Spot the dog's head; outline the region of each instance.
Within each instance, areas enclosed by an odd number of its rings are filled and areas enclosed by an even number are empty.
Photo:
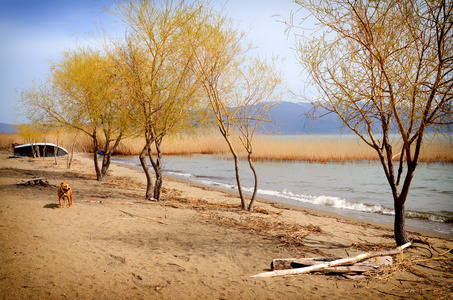
[[[65,193],[66,193],[70,190],[70,186],[69,185],[67,182],[64,182],[60,184],[60,189]]]

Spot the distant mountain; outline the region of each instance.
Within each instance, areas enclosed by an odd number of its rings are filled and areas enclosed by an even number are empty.
[[[286,102],[282,101],[272,108],[270,114],[270,120],[272,120],[273,124],[265,123],[264,128],[265,133],[290,134],[330,134],[351,133],[350,129],[346,127],[342,126],[343,124],[334,113],[329,113],[325,110],[320,109],[316,111],[316,115],[322,117],[316,118],[310,117],[309,114],[313,107],[310,103],[302,103]],[[453,125],[449,125],[440,132],[449,133],[453,133]],[[429,127],[426,132],[434,132],[433,128]]]
[[[312,104],[308,103],[280,102],[270,110],[270,118],[273,122],[273,124],[265,124],[264,129],[267,133],[289,134],[338,134],[343,132],[347,132],[347,130],[341,128],[342,124],[333,114],[328,114],[316,119],[308,116],[308,114],[312,108]]]
[[[12,133],[16,132],[16,127],[13,125],[8,124],[4,123],[1,123],[0,121],[0,133]]]

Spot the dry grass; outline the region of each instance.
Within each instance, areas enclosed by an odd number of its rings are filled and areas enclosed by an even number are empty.
[[[262,208],[255,209],[254,212],[249,212],[240,210],[240,205],[227,203],[215,203],[203,199],[182,197],[180,193],[174,190],[164,189],[165,200],[158,203],[163,206],[169,206],[175,208],[187,208],[194,209],[203,213],[201,214],[203,219],[211,221],[218,225],[233,228],[268,237],[276,238],[281,244],[292,248],[294,252],[302,254],[307,252],[322,255],[327,255],[318,249],[312,249],[306,246],[304,239],[308,234],[319,234],[323,232],[320,227],[312,224],[304,225],[298,224],[280,219],[280,213]]]
[[[451,299],[453,288],[452,274],[453,266],[453,258],[451,254],[453,249],[436,249],[428,244],[427,247],[419,246],[414,243],[412,247],[406,250],[404,254],[395,256],[396,260],[394,264],[380,268],[376,270],[365,273],[368,277],[357,285],[371,289],[375,289],[387,296],[392,296],[400,298],[423,299],[427,299],[423,295],[430,294],[433,299]],[[389,284],[392,278],[397,279],[400,284]],[[404,277],[400,276],[404,273],[413,275]],[[404,282],[413,283],[405,286]]]
[[[262,135],[255,137],[253,159],[257,161],[303,161],[323,163],[378,160],[376,152],[370,147],[352,135],[295,135],[291,136]],[[212,133],[205,133],[198,135],[170,136],[165,138],[162,147],[164,155],[177,155],[208,154],[222,156],[229,156],[228,147],[220,134]],[[433,139],[428,137],[422,148],[420,162],[432,162],[453,163],[453,142],[450,136],[441,136]],[[74,143],[76,152],[92,152],[92,143],[90,138],[82,134],[60,134],[59,136],[48,134],[40,138],[41,141],[56,143],[70,150]],[[122,155],[138,155],[141,151],[144,144],[143,138],[127,138],[121,142],[115,154]],[[10,134],[0,133],[0,148],[4,150],[11,149],[11,144],[28,142],[18,134]],[[234,146],[242,157],[246,156],[239,141],[235,139]],[[395,159],[398,159],[398,153],[396,153]]]
[[[304,135],[282,136],[262,135],[255,138],[254,143],[253,159],[257,161],[303,161],[323,163],[334,162],[343,162],[379,160],[375,150],[370,147],[356,137],[351,135]],[[168,155],[211,154],[223,156],[228,156],[228,149],[225,142],[219,135],[209,134],[199,136],[181,137],[174,137],[166,140],[163,149],[164,153]],[[423,145],[420,162],[432,162],[453,163],[453,141],[447,136],[441,136],[434,139],[427,139],[428,142]],[[235,147],[242,157],[246,158],[246,153],[239,151],[242,148],[239,141],[235,141]],[[399,158],[398,153],[396,153],[395,159]],[[395,149],[397,149],[397,143],[395,143]]]
[[[293,251],[301,254],[311,253],[319,255],[326,255],[325,253],[318,249],[311,248],[305,245],[305,237],[310,234],[318,234],[322,232],[319,226],[309,224],[305,226],[298,224],[282,220],[278,220],[272,216],[264,216],[260,213],[248,213],[232,215],[221,214],[213,211],[212,213],[204,215],[204,218],[210,220],[219,225],[246,231],[251,233],[278,239],[281,243],[287,247],[291,247]]]
[[[351,136],[317,136],[310,135],[306,136],[295,136],[285,139],[281,138],[277,139],[265,136],[258,137],[254,145],[256,149],[254,153],[254,159],[259,160],[290,161],[299,161],[318,162],[325,163],[334,161],[335,162],[360,161],[367,160],[375,160],[378,158],[375,151],[363,143],[359,143],[355,137]]]
[[[215,135],[207,134],[199,136],[188,135],[183,137],[169,136],[166,137],[161,147],[165,155],[179,155],[202,154],[225,154],[229,151],[223,139],[220,135]],[[117,150],[117,153],[123,155],[138,155],[141,151],[144,145],[144,138],[127,138],[121,142]]]

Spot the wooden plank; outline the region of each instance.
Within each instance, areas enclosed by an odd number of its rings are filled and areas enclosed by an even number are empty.
[[[402,250],[410,246],[411,244],[410,242],[401,246],[394,250],[374,253],[371,252],[358,255],[357,256],[333,261],[327,263],[323,263],[311,266],[293,269],[277,270],[269,272],[264,272],[250,277],[270,277],[288,275],[293,275],[307,273],[331,267],[339,266],[357,262],[362,261],[371,257],[384,256],[398,254],[402,252]]]

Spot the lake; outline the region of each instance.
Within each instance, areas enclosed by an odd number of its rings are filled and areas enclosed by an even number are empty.
[[[301,162],[256,162],[255,166],[258,173],[259,185],[258,196],[265,199],[311,209],[332,212],[346,217],[392,225],[394,212],[393,203],[390,187],[386,180],[382,167],[379,162],[341,163],[329,163],[325,164]],[[453,165],[433,163],[429,164],[420,163],[415,172],[408,198],[406,202],[406,221],[407,229],[436,233],[448,236],[453,236]],[[190,156],[165,156],[163,164],[164,173],[170,176],[187,179],[194,182],[214,187],[235,191],[236,185],[233,161],[210,155],[194,155]],[[244,161],[239,164],[244,189],[251,195],[253,184],[252,174],[248,167],[248,163]],[[140,167],[138,157],[115,157],[113,161]]]

